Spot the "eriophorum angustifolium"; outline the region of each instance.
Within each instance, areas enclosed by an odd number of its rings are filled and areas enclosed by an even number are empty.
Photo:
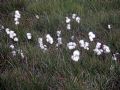
[[[23,0],[2,0],[0,3],[0,90],[119,90],[120,88],[120,19],[119,15],[120,5],[120,0],[90,0],[92,1],[84,0]]]
[[[16,9],[14,17],[15,25],[18,25],[19,24],[19,20],[21,17],[21,15],[19,11],[17,10]]]

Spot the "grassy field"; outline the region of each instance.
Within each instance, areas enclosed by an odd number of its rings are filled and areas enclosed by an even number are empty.
[[[117,53],[115,52],[120,52],[120,0],[0,0],[0,25],[2,25],[6,28],[10,28],[16,32],[19,39],[19,42],[16,43],[9,39],[4,30],[0,30],[0,90],[120,90],[120,62],[112,60],[112,54]],[[80,59],[78,62],[74,62],[71,58],[72,51],[67,48],[66,45],[69,41],[70,35],[74,35],[76,39],[84,39],[88,42],[88,33],[90,30],[96,34],[96,41],[91,43],[89,51],[84,50],[79,47],[77,47],[81,52]],[[48,32],[54,38],[56,38],[56,30],[62,30],[63,44],[60,48],[56,49],[55,46],[55,42],[53,45],[49,45],[49,50],[46,52],[44,52],[40,49],[37,41],[39,37],[44,37]],[[111,53],[106,55],[98,56],[94,54],[92,49],[94,48],[97,41],[101,42],[109,46],[111,50]],[[66,29],[65,17],[73,15],[71,14],[75,13],[80,16],[81,19],[80,24],[72,23],[72,29],[69,33]],[[25,56],[23,60],[18,53],[15,57],[11,54],[11,50],[9,47],[10,44],[14,44],[16,49],[22,49]],[[14,14],[15,10],[19,10],[21,15],[20,23],[17,27],[14,22]],[[25,34],[29,32],[32,34],[32,40],[28,40]],[[108,30],[108,24],[111,24],[112,29]],[[39,20],[34,16],[39,15]]]

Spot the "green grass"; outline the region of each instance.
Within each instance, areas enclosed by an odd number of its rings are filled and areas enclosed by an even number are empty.
[[[120,86],[120,67],[119,63],[114,62],[111,58],[111,54],[104,57],[99,57],[93,54],[93,52],[88,52],[81,50],[81,58],[77,63],[71,60],[70,56],[72,52],[68,50],[65,46],[68,41],[69,35],[65,28],[65,16],[69,16],[73,13],[77,13],[81,17],[81,21],[80,25],[73,24],[73,31],[77,38],[77,33],[83,33],[84,35],[79,38],[84,36],[87,41],[87,32],[94,31],[97,35],[97,41],[101,41],[110,46],[112,53],[116,52],[120,52],[120,23],[120,0],[5,0],[0,2],[0,24],[11,29],[16,31],[20,40],[20,42],[16,44],[17,48],[21,48],[26,55],[26,59],[21,59],[19,55],[17,57],[13,57],[10,53],[9,47],[9,43],[10,43],[8,38],[4,32],[0,32],[0,90],[119,90]],[[64,39],[64,43],[63,47],[62,47],[57,50],[51,46],[49,52],[43,53],[37,45],[37,38],[45,36],[45,34],[49,33],[54,37],[57,30],[62,30]],[[14,24],[13,17],[14,19],[14,11],[19,9],[22,16],[20,20],[20,24],[17,28]],[[29,42],[26,38],[26,32],[31,32],[33,36],[33,40]],[[108,23],[112,25],[112,30],[109,32],[107,28]],[[40,18],[38,21],[35,17],[36,13]],[[79,29],[76,33],[77,26]],[[112,65],[113,69],[110,69]]]

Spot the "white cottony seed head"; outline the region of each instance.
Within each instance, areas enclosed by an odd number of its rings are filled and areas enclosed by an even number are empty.
[[[13,56],[16,56],[16,51],[13,51],[11,52]]]
[[[13,49],[15,48],[14,45],[10,45],[10,48]]]
[[[15,25],[18,25],[19,24],[19,20],[21,17],[21,15],[19,11],[17,10],[16,9],[14,17]]]
[[[88,34],[90,41],[93,41],[96,36],[95,35],[93,32],[89,32]]]
[[[89,43],[84,41],[85,40],[81,40],[79,41],[80,47],[81,47],[87,50],[89,50]]]
[[[76,14],[72,14],[72,19],[75,19],[76,18]]]
[[[70,23],[71,19],[68,17],[66,17],[66,23]]]
[[[67,29],[70,30],[71,29],[71,25],[69,24],[67,24]]]
[[[76,47],[76,43],[74,42],[70,42],[66,44],[68,45],[66,46],[70,49],[69,50],[75,49]]]
[[[61,31],[57,31],[57,36],[60,37],[61,33]]]
[[[14,39],[15,42],[18,42],[18,38],[16,36]]]
[[[110,24],[108,25],[108,29],[111,29],[112,28]]]
[[[28,39],[30,40],[32,37],[31,33],[28,33],[26,34]]]
[[[76,17],[76,22],[79,23],[80,23],[80,17],[78,17],[80,16]]]
[[[47,34],[46,37],[46,41],[51,44],[53,44],[53,41],[54,43],[52,36],[51,38],[50,34]]]
[[[47,46],[45,45],[43,45],[43,39],[42,38],[38,38],[38,42],[40,47],[43,51],[46,51],[47,50]]]
[[[5,30],[8,35],[10,34],[10,30],[11,29],[7,28]]]
[[[103,45],[104,54],[105,53],[110,53],[110,49],[107,45]]]
[[[80,52],[77,50],[76,49],[73,53],[73,55],[71,57],[72,60],[77,62],[80,58]]]
[[[36,18],[39,19],[39,15],[35,15]]]

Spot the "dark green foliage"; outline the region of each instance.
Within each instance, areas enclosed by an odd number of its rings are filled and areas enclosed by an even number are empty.
[[[112,53],[120,52],[120,0],[0,0],[0,24],[11,29],[15,31],[20,39],[18,44],[14,44],[18,47],[22,49],[26,56],[26,59],[21,59],[19,55],[16,57],[12,56],[9,49],[9,45],[11,42],[7,36],[4,31],[0,31],[0,90],[120,90],[120,67],[119,63],[112,61],[111,57]],[[87,34],[90,31],[94,31],[97,36],[97,41],[99,41],[109,45],[112,51],[110,55],[99,57],[94,55],[92,51],[88,52],[81,50],[81,58],[77,63],[71,60],[70,56],[72,52],[67,50],[66,45],[68,41],[69,36],[73,33],[75,34],[77,39],[82,38],[88,41]],[[47,53],[43,53],[37,44],[37,37],[44,37],[49,32],[54,38],[57,30],[61,30],[63,32],[64,44],[62,47],[57,50],[52,46],[49,47],[49,51]],[[71,13],[77,13],[81,17],[81,21],[80,26],[73,22],[73,31],[70,33],[67,32],[65,28],[66,26],[65,21],[65,17],[73,14]],[[20,25],[15,27],[14,22],[14,10],[19,10],[22,16],[20,20]],[[32,41],[28,41],[26,37],[26,32],[31,32],[33,37]],[[112,25],[112,29],[108,31],[107,27],[108,23]],[[39,15],[39,20],[35,19],[35,15]],[[93,44],[91,51],[95,44],[94,42]]]

